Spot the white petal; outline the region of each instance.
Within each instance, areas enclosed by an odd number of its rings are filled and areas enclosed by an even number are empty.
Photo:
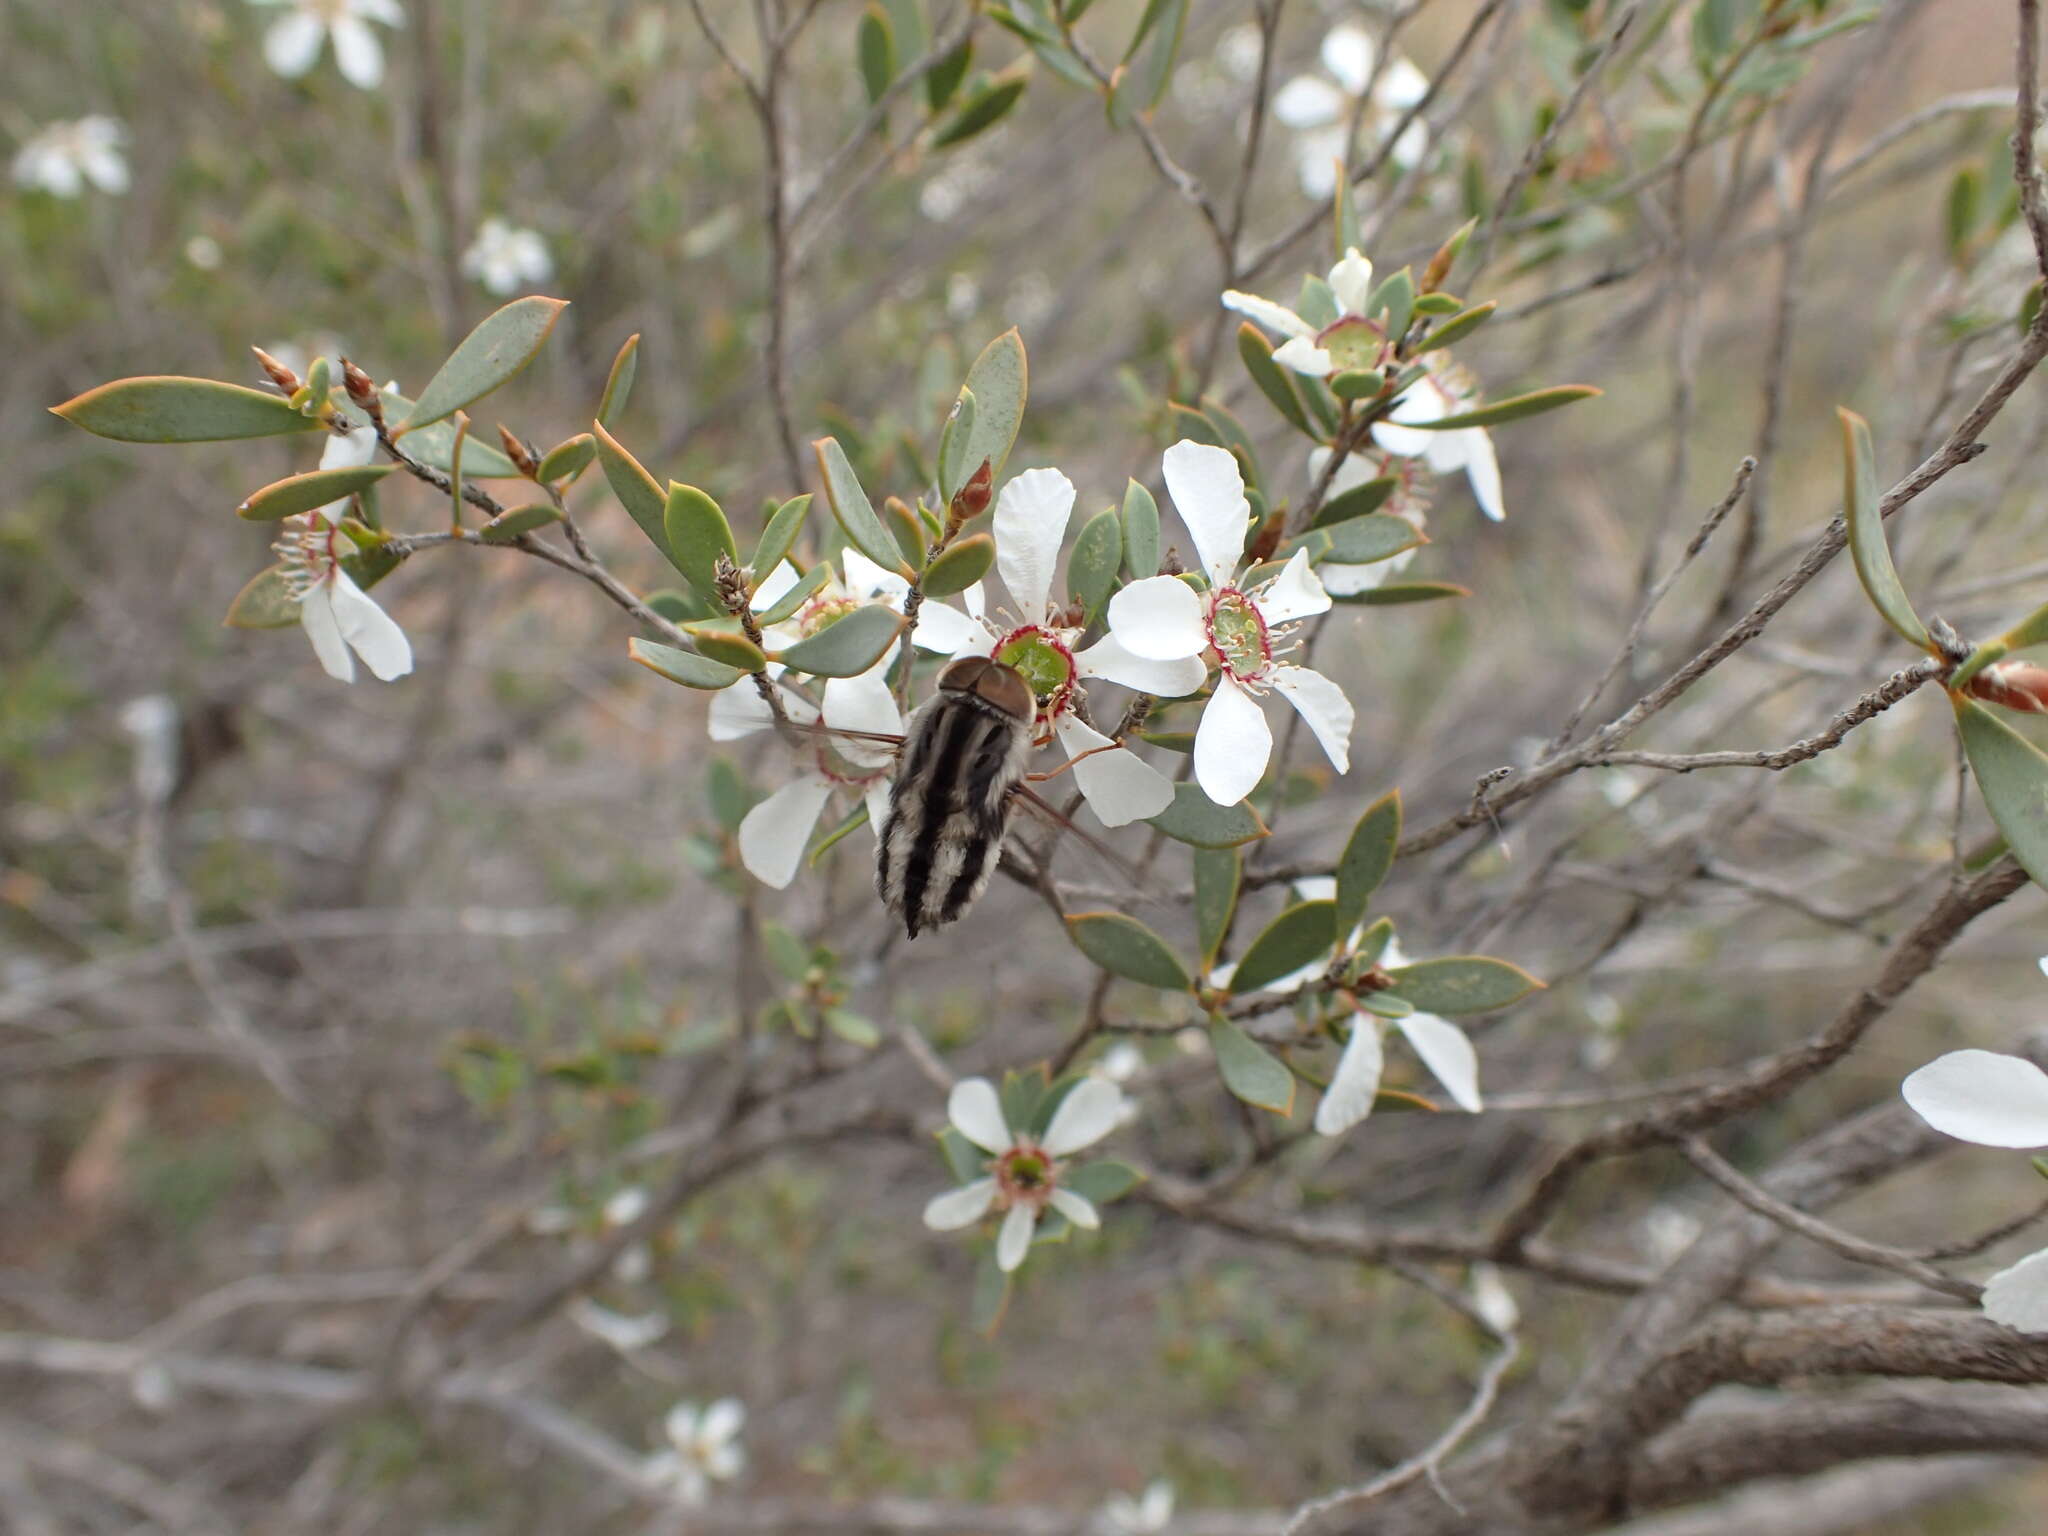
[[[265,60],[275,73],[286,78],[295,78],[307,72],[317,60],[325,35],[325,28],[319,19],[308,11],[293,11],[281,17],[267,30],[264,41]]]
[[[1236,805],[1257,786],[1265,771],[1271,752],[1271,732],[1259,703],[1228,675],[1218,677],[1214,693],[1204,708],[1193,746],[1194,771],[1198,784],[1215,804]]]
[[[368,20],[375,21],[390,27],[402,27],[405,23],[404,11],[397,0],[351,0],[351,10]]]
[[[1430,129],[1424,120],[1416,118],[1397,138],[1388,157],[1397,168],[1405,170],[1414,165],[1427,153],[1430,142]],[[1405,106],[1394,110],[1405,112]]]
[[[1100,1218],[1095,1206],[1084,1197],[1065,1188],[1055,1188],[1048,1197],[1052,1208],[1064,1215],[1076,1227],[1088,1230],[1097,1230],[1100,1225]]]
[[[1401,573],[1412,561],[1417,551],[1411,548],[1384,560],[1364,565],[1333,564],[1327,563],[1317,568],[1317,576],[1326,594],[1333,598],[1349,596],[1377,588],[1391,578]]]
[[[1906,1077],[1901,1092],[1909,1106],[1930,1125],[1945,1134],[1982,1145],[2016,1148],[2048,1147],[2048,1074],[2025,1058],[1973,1049],[1947,1053]]]
[[[955,1130],[985,1151],[999,1154],[1009,1149],[1013,1141],[995,1088],[986,1078],[968,1078],[956,1083],[948,1098],[948,1117]]]
[[[1305,901],[1335,900],[1338,888],[1336,879],[1331,876],[1304,876],[1292,882],[1292,888],[1297,896]]]
[[[822,719],[826,725],[842,730],[898,735],[903,729],[896,702],[885,679],[886,661],[857,677],[829,679],[824,686]],[[853,762],[873,767],[890,760],[894,753],[887,744],[840,739],[835,748]]]
[[[1428,94],[1431,81],[1410,59],[1397,56],[1388,63],[1374,92],[1375,102],[1397,112],[1404,112]]]
[[[1315,1114],[1314,1127],[1319,1134],[1337,1136],[1369,1116],[1377,1094],[1383,1065],[1383,1054],[1377,1020],[1360,1015],[1352,1020],[1352,1034]]]
[[[629,1316],[597,1304],[586,1297],[578,1297],[567,1309],[570,1320],[585,1331],[623,1354],[630,1354],[645,1348],[665,1335],[669,1326],[668,1318],[660,1312],[651,1312],[637,1316]]]
[[[793,563],[785,559],[777,563],[774,569],[762,576],[750,601],[751,608],[757,613],[768,611],[802,579]]]
[[[1342,313],[1348,315],[1363,315],[1373,287],[1373,265],[1353,246],[1328,274],[1328,282],[1334,292]]]
[[[889,605],[900,610],[909,590],[909,582],[898,573],[883,568],[856,549],[849,547],[842,552],[841,563],[847,589],[857,597],[879,596],[889,600]]]
[[[1232,580],[1243,553],[1250,511],[1240,470],[1235,457],[1224,448],[1183,439],[1167,449],[1162,460],[1164,479],[1176,509],[1188,528],[1204,568],[1214,585],[1225,586]]]
[[[991,524],[997,546],[996,565],[1024,623],[1038,623],[1043,621],[1052,580],[1075,499],[1075,487],[1059,470],[1042,468],[1024,472],[1010,480],[999,495]]]
[[[343,638],[379,680],[388,682],[411,672],[414,664],[410,644],[399,625],[359,588],[344,570],[336,570],[330,579],[332,613]]]
[[[921,649],[949,656],[959,655],[980,641],[985,647],[990,639],[985,628],[973,619],[940,601],[928,599],[921,604],[913,635],[914,644]]]
[[[354,663],[335,618],[328,584],[321,583],[308,590],[300,604],[300,619],[322,667],[331,678],[351,684],[355,676]]]
[[[1285,126],[1298,130],[1321,128],[1343,120],[1348,104],[1344,94],[1328,82],[1316,76],[1301,75],[1287,81],[1274,96],[1272,106],[1274,117]]]
[[[807,775],[782,787],[748,812],[737,832],[742,864],[759,880],[777,890],[786,888],[795,878],[813,830],[832,788],[831,783],[820,775]]]
[[[1476,1053],[1469,1040],[1456,1025],[1430,1014],[1417,1013],[1393,1022],[1453,1100],[1466,1112],[1477,1113],[1483,1108],[1477,1084],[1478,1064]]]
[[[1114,594],[1107,608],[1109,629],[1125,652],[1145,660],[1165,661],[1198,656],[1210,644],[1203,600],[1187,583],[1176,576],[1158,575],[1131,582]]]
[[[1301,132],[1296,139],[1294,150],[1297,178],[1303,192],[1312,199],[1330,198],[1336,190],[1348,149],[1348,123]]]
[[[1377,468],[1363,452],[1354,452],[1347,455],[1334,472],[1327,494],[1332,498],[1366,483],[1378,476]],[[1332,451],[1324,446],[1310,450],[1308,461],[1308,474],[1311,484],[1319,479],[1327,466]]]
[[[323,447],[319,468],[328,469],[368,465],[375,457],[378,445],[375,433],[366,426],[358,426],[346,434],[329,433]]]
[[[1297,551],[1280,573],[1262,588],[1255,599],[1259,614],[1270,627],[1329,611],[1333,604],[1310,564],[1307,549]]]
[[[1270,670],[1266,680],[1290,702],[1309,726],[1332,763],[1340,773],[1348,772],[1348,741],[1356,711],[1339,686],[1313,669],[1280,664]]]
[[[1466,473],[1481,511],[1491,520],[1502,521],[1505,516],[1501,479],[1496,456],[1488,434],[1484,428],[1470,428],[1450,435],[1464,439]]]
[[[1466,432],[1460,430],[1432,431],[1424,455],[1429,468],[1438,475],[1447,475],[1466,469],[1471,446]],[[1452,414],[1447,408],[1443,415]]]
[[[878,840],[886,824],[890,806],[892,787],[889,778],[885,776],[877,779],[868,786],[863,796],[868,813],[868,828]]]
[[[1207,663],[1196,654],[1170,660],[1155,660],[1134,655],[1113,632],[1074,656],[1077,671],[1083,677],[1093,676],[1160,698],[1180,698],[1198,691],[1208,675]]]
[[[368,24],[353,16],[342,16],[331,22],[331,33],[338,67],[348,82],[362,89],[373,90],[380,86],[383,76],[383,58],[381,46]]]
[[[1173,784],[1163,774],[1124,748],[1098,752],[1076,763],[1072,771],[1077,786],[1104,827],[1119,827],[1160,814],[1173,802]],[[1070,759],[1109,744],[1110,739],[1068,713],[1057,721],[1055,730]]]
[[[951,1231],[970,1226],[982,1219],[994,1201],[997,1186],[993,1177],[976,1180],[966,1185],[939,1195],[928,1202],[923,1214],[923,1224],[934,1231]]]
[[[1319,51],[1323,65],[1353,97],[1362,94],[1371,76],[1376,57],[1376,50],[1370,37],[1360,27],[1346,24],[1335,27],[1326,36]]]
[[[1012,1272],[1020,1266],[1027,1254],[1033,1237],[1037,1216],[1036,1212],[1028,1206],[1020,1204],[1012,1207],[1005,1218],[999,1233],[996,1252],[998,1268],[1004,1273]]]
[[[1326,378],[1334,371],[1334,360],[1327,350],[1317,347],[1309,338],[1293,338],[1275,349],[1273,356],[1275,363],[1299,373],[1316,378]]]
[[[727,1397],[713,1402],[705,1411],[698,1424],[697,1437],[700,1446],[709,1447],[730,1442],[742,1429],[745,1417],[744,1405],[737,1398]]]
[[[713,1478],[728,1480],[738,1475],[745,1465],[744,1449],[736,1443],[730,1441],[704,1446],[699,1454],[705,1471]]]
[[[1094,1143],[1116,1127],[1124,1097],[1119,1085],[1106,1079],[1090,1077],[1085,1079],[1062,1100],[1049,1125],[1041,1143],[1045,1152],[1057,1159]]]
[[[1519,1307],[1498,1266],[1490,1261],[1478,1261],[1470,1267],[1470,1290],[1474,1304],[1480,1315],[1498,1334],[1512,1333],[1521,1321]]]
[[[1991,1277],[1985,1288],[1981,1304],[1986,1315],[1996,1322],[2025,1333],[2048,1333],[2048,1249],[2030,1255]]]
[[[1272,301],[1244,292],[1229,289],[1220,296],[1223,307],[1244,315],[1259,325],[1291,338],[1312,338],[1317,330],[1294,311]]]
[[[124,193],[129,184],[128,168],[125,161],[115,148],[101,144],[89,144],[81,151],[79,162],[84,174],[102,191],[116,195]]]
[[[696,1404],[684,1401],[674,1405],[664,1418],[664,1433],[678,1449],[687,1449],[695,1440],[701,1413]]]

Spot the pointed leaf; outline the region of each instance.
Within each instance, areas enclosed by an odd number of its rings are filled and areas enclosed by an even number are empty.
[[[778,659],[791,669],[821,677],[854,677],[865,672],[884,656],[900,635],[905,624],[900,614],[879,605],[868,605],[855,610],[816,633],[781,652]]]
[[[363,491],[392,472],[396,464],[374,464],[312,471],[274,482],[253,493],[236,508],[238,516],[251,521],[270,521],[309,511]]]
[[[720,554],[737,563],[737,549],[731,527],[717,501],[700,489],[672,481],[664,505],[663,527],[672,560],[702,597],[716,605],[716,561]]]
[[[1013,109],[1024,90],[1026,82],[1021,74],[1007,72],[992,78],[983,88],[969,94],[949,123],[935,134],[931,141],[932,149],[943,149],[959,145],[987,130]]]
[[[299,413],[284,399],[271,393],[220,381],[172,376],[145,376],[114,381],[89,390],[52,409],[54,414],[93,434],[121,442],[160,443],[234,440],[319,430],[322,424]]]
[[[1878,614],[1904,639],[1924,649],[1932,649],[1928,632],[1914,611],[1894,565],[1886,537],[1876,483],[1873,449],[1867,423],[1854,413],[1838,407],[1843,436],[1845,517],[1851,552],[1858,578]]]
[[[1226,1088],[1241,1101],[1286,1117],[1292,1113],[1295,1079],[1285,1065],[1237,1024],[1217,1016],[1209,1026],[1209,1038]]]
[[[626,409],[637,374],[637,357],[641,336],[637,332],[628,338],[616,355],[608,376],[596,415],[598,421],[608,427]]]
[[[764,629],[784,622],[793,616],[832,579],[834,574],[830,564],[821,562],[786,592],[770,607],[757,615],[757,621]]]
[[[672,681],[695,689],[716,691],[732,685],[747,675],[740,670],[697,654],[654,642],[635,638],[629,641],[629,654],[632,660]]]
[[[1497,307],[1497,301],[1488,301],[1461,311],[1445,319],[1442,323],[1431,328],[1424,344],[1431,350],[1445,348],[1462,339],[1491,319]]]
[[[943,551],[924,572],[921,585],[927,597],[943,597],[962,592],[984,577],[993,564],[996,550],[994,539],[988,534],[984,533],[956,540]]]
[[[1604,392],[1594,386],[1566,385],[1536,391],[1435,420],[1408,422],[1402,424],[1422,431],[1447,431],[1475,427],[1488,427],[1550,411],[1583,399],[1598,397]]]
[[[942,500],[949,503],[979,465],[979,460],[970,466],[965,457],[972,434],[976,411],[975,398],[971,390],[963,385],[942,428],[939,452],[939,484]]]
[[[785,501],[769,519],[749,563],[756,588],[788,555],[800,534],[812,500],[811,494],[806,493]]]
[[[1117,128],[1125,127],[1157,106],[1171,77],[1189,11],[1188,0],[1167,0],[1135,49],[1135,56],[1116,74],[1107,105],[1110,123]]]
[[[999,483],[1008,457],[1020,429],[1028,396],[1028,359],[1019,333],[1014,327],[988,344],[969,368],[965,384],[974,397],[974,414],[963,452],[964,478],[971,478],[984,460],[989,461],[992,479]]]
[[[1118,511],[1112,507],[1099,513],[1084,524],[1069,558],[1068,587],[1071,598],[1080,603],[1090,623],[1097,617],[1115,585],[1122,558],[1122,543]]]
[[[1241,856],[1235,847],[1220,849],[1196,849],[1193,854],[1193,904],[1199,947],[1205,971],[1213,966],[1237,904],[1241,881]]]
[[[1976,703],[1956,697],[1953,701],[1964,747],[1979,790],[2010,851],[2037,884],[2048,888],[2048,756],[2011,726]]]
[[[1399,487],[1399,478],[1392,476],[1382,476],[1360,484],[1327,499],[1317,511],[1314,520],[1314,527],[1323,528],[1372,513],[1385,503]]]
[[[1174,785],[1174,801],[1166,810],[1149,819],[1147,823],[1174,840],[1198,847],[1219,848],[1238,846],[1269,835],[1269,828],[1248,801],[1226,807],[1217,805],[1193,783],[1182,782]]]
[[[432,468],[451,473],[456,439],[456,423],[445,419],[407,434],[402,450],[415,461]],[[525,478],[502,451],[465,435],[462,448],[462,474],[468,480]],[[412,409],[412,401],[392,389],[379,391],[388,420],[399,420]],[[369,417],[349,401],[344,391],[337,389],[332,397],[335,408],[364,430],[369,430]]]
[[[927,108],[934,116],[946,107],[966,77],[972,60],[972,36],[966,38],[927,72],[924,83]]]
[[[493,392],[519,373],[532,359],[546,341],[567,301],[535,295],[513,301],[486,317],[457,347],[421,393],[408,416],[394,430],[400,433],[433,423]]]
[[[1433,582],[1390,583],[1358,593],[1332,597],[1335,603],[1367,606],[1391,606],[1471,596],[1470,590],[1454,583]]]
[[[1371,897],[1391,870],[1402,827],[1402,806],[1398,790],[1391,790],[1369,806],[1356,824],[1337,865],[1336,931],[1347,936],[1363,917]]]
[[[542,484],[549,484],[578,475],[594,460],[597,445],[592,434],[584,433],[570,438],[549,451],[537,466],[535,478]]]
[[[655,546],[679,571],[683,569],[669,548],[665,526],[666,497],[657,482],[601,424],[593,424],[598,460],[615,497]]]
[[[1160,989],[1183,991],[1190,987],[1190,977],[1170,946],[1147,926],[1133,918],[1112,911],[1075,914],[1066,920],[1070,938],[1094,964],[1114,975]]]
[[[1230,990],[1238,995],[1253,992],[1327,955],[1336,942],[1335,903],[1331,901],[1310,901],[1291,906],[1274,918],[1249,946],[1231,977]]]
[[[1424,1012],[1448,1016],[1485,1012],[1505,1006],[1543,986],[1542,982],[1511,963],[1483,956],[1449,956],[1390,970],[1394,992]]]
[[[1062,1186],[1098,1205],[1108,1204],[1121,1198],[1143,1181],[1144,1175],[1137,1169],[1115,1159],[1098,1159],[1083,1164],[1062,1174],[1060,1180]]]
[[[1160,517],[1156,501],[1147,488],[1134,479],[1129,479],[1121,510],[1121,542],[1124,567],[1134,579],[1143,579],[1158,573],[1160,560]]]
[[[916,576],[916,569],[907,564],[890,533],[878,517],[847,456],[835,438],[825,436],[812,444],[828,501],[850,544],[885,570],[895,571],[910,580]]]
[[[273,566],[258,573],[235,596],[223,621],[223,626],[244,629],[273,629],[299,624],[301,616],[300,603],[292,596],[283,566]]]
[[[1315,527],[1287,545],[1282,554],[1290,554],[1296,549],[1307,548],[1312,562],[1352,565],[1372,564],[1428,542],[1408,519],[1385,514],[1363,514],[1331,525]]]
[[[536,503],[508,510],[489,520],[478,530],[482,542],[493,544],[510,544],[522,535],[561,520],[562,513],[552,503]]]
[[[861,17],[857,27],[857,55],[859,72],[870,104],[879,102],[896,74],[896,47],[888,15],[878,4],[871,3]]]
[[[1238,327],[1237,344],[1240,358],[1259,390],[1282,416],[1300,431],[1312,437],[1318,435],[1310,425],[1306,409],[1284,370],[1272,361],[1273,345],[1255,325],[1246,320]]]

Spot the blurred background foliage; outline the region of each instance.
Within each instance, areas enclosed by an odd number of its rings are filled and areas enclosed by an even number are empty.
[[[650,466],[745,510],[794,493],[762,375],[771,303],[760,125],[684,6],[622,0],[408,0],[379,89],[265,67],[267,11],[226,0],[1,0],[6,135],[97,113],[125,124],[129,188],[61,197],[17,184],[0,208],[0,1039],[0,1328],[119,1340],[165,1326],[181,1346],[335,1367],[370,1363],[417,1269],[482,1222],[511,1226],[404,1346],[432,1353],[605,1224],[605,1202],[663,1167],[658,1134],[693,1108],[710,1054],[783,987],[755,942],[768,916],[833,949],[863,1015],[922,1031],[964,1071],[1042,1056],[1074,1025],[1087,972],[1026,893],[999,886],[968,924],[913,949],[883,947],[861,840],[779,898],[736,871],[730,828],[787,767],[775,744],[714,753],[697,700],[626,664],[618,615],[536,564],[465,550],[416,559],[379,592],[414,637],[421,669],[399,687],[331,685],[295,639],[218,627],[268,539],[231,513],[248,489],[311,463],[303,443],[133,450],[66,430],[45,407],[112,376],[163,371],[259,382],[247,348],[337,352],[414,388],[496,299],[462,264],[486,218],[537,231],[570,307],[542,359],[480,414],[546,446],[585,428],[619,342],[644,337],[624,438]],[[1555,731],[1619,642],[1644,570],[1663,570],[1763,432],[1777,441],[1749,543],[1752,579],[1778,573],[1839,499],[1834,403],[1871,416],[1888,473],[1914,462],[2009,335],[2031,273],[2013,254],[2004,5],[1899,3],[1847,30],[1848,4],[1783,7],[1815,41],[1764,40],[1754,0],[1662,0],[1642,7],[1595,100],[1524,167],[1616,18],[1614,4],[1512,4],[1451,75],[1412,176],[1391,161],[1360,194],[1381,269],[1415,260],[1529,174],[1457,290],[1503,311],[1464,351],[1494,397],[1570,377],[1603,386],[1605,401],[1498,433],[1510,520],[1482,525],[1461,480],[1440,484],[1418,576],[1468,585],[1475,599],[1346,617],[1318,657],[1361,703],[1348,779],[1309,767],[1269,856],[1274,868],[1325,849],[1385,787],[1432,820]],[[668,1319],[665,1338],[624,1355],[563,1322],[536,1322],[492,1355],[638,1449],[675,1398],[742,1397],[756,1491],[1084,1505],[1166,1476],[1186,1507],[1274,1507],[1398,1458],[1457,1405],[1481,1351],[1395,1279],[1120,1207],[1103,1232],[1038,1259],[993,1340],[970,1326],[973,1254],[916,1225],[941,1166],[910,1137],[883,1134],[761,1159],[689,1205],[636,1278],[602,1280],[599,1303]],[[867,111],[852,3],[817,4],[784,86],[790,197],[813,202],[784,282],[795,431],[848,442],[874,495],[910,492],[969,357],[1013,323],[1033,357],[1031,412],[1011,469],[1058,463],[1095,512],[1178,435],[1167,405],[1213,392],[1253,428],[1276,498],[1307,489],[1303,451],[1237,368],[1215,297],[1229,284],[1281,296],[1332,259],[1327,221],[1234,275],[1134,132],[984,14],[974,66],[1029,74],[1020,102],[989,132],[935,149],[915,91],[891,104],[886,140],[816,181]],[[1418,952],[1480,941],[1554,983],[1479,1043],[1492,1094],[1668,1078],[1754,1053],[1834,1005],[1946,860],[1955,781],[1945,730],[1907,708],[1766,788],[1608,768],[1579,775],[1532,820],[1397,875],[1388,900]],[[648,1509],[489,1420],[397,1401],[348,1412],[9,1372],[0,1425],[0,1517],[111,1531],[122,1495],[36,1465],[36,1436],[72,1436],[198,1490],[242,1530],[636,1530]],[[2021,396],[1978,465],[1895,532],[1909,586],[1968,633],[2039,602],[2038,397]],[[1544,1119],[1512,1110],[1478,1119],[1391,1114],[1283,1164],[1300,1207],[1452,1219],[1532,1163]],[[1783,630],[1697,691],[1657,746],[1780,744],[1899,663],[1840,562]],[[2038,902],[2001,921],[1847,1068],[1727,1151],[1761,1155],[1882,1094],[1936,1048],[2013,1031],[2037,1011]],[[1214,198],[1235,196],[1258,57],[1243,8],[1197,0],[1151,129]],[[1148,1035],[1133,1156],[1191,1177],[1226,1166],[1257,1138],[1196,1055]],[[1574,1243],[1655,1257],[1714,1199],[1655,1159],[1589,1178],[1568,1215]],[[1296,2],[1279,16],[1272,85],[1311,72],[1333,26],[1360,24],[1436,75],[1477,9],[1447,0],[1399,10]],[[1854,1211],[1909,1247],[2033,1198],[2012,1162],[1970,1157]],[[1564,1385],[1613,1302],[1517,1287],[1541,1341],[1510,1391],[1541,1397]],[[1739,607],[1717,553],[1675,589],[1632,678],[1658,678]],[[140,812],[123,704],[155,693],[179,706],[180,772],[160,817]],[[1244,199],[1247,251],[1308,217],[1288,128],[1272,122]],[[571,501],[616,568],[659,586],[659,565],[592,474]],[[2015,1488],[1885,1530],[2034,1530],[2042,1493]],[[357,1276],[350,1295],[180,1312],[238,1280]],[[1817,151],[1836,169],[1781,296],[1790,224]],[[1079,25],[1114,60],[1140,8],[1099,0]],[[390,484],[387,522],[433,527],[436,497]],[[1781,379],[1771,360],[1779,305],[1797,314]],[[709,6],[751,63],[742,8]],[[920,1084],[896,1108],[928,1119],[938,1095]],[[538,1193],[565,1231],[521,1226]],[[1985,93],[1888,139],[1915,111]]]

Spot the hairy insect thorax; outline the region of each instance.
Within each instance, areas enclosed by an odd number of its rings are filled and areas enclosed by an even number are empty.
[[[996,867],[1011,812],[1011,796],[1024,774],[1036,701],[1016,670],[988,658],[970,657],[954,662],[942,673],[936,693],[912,716],[891,790],[889,815],[879,841],[876,886],[885,905],[904,921],[908,936],[955,921],[981,895]]]

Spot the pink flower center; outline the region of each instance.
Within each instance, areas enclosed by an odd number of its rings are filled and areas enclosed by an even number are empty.
[[[1039,625],[1025,625],[1003,635],[994,645],[993,657],[1017,670],[1031,688],[1038,705],[1038,722],[1048,724],[1069,708],[1077,675],[1072,650],[1055,630]]]
[[[1273,655],[1269,629],[1252,598],[1236,587],[1222,587],[1213,594],[1207,618],[1207,627],[1212,649],[1224,673],[1240,683],[1255,681],[1267,670]]]
[[[997,1183],[999,1208],[1008,1209],[1020,1203],[1041,1212],[1049,1202],[1057,1183],[1059,1164],[1030,1138],[1019,1137],[1016,1143],[993,1162],[992,1171]]]

